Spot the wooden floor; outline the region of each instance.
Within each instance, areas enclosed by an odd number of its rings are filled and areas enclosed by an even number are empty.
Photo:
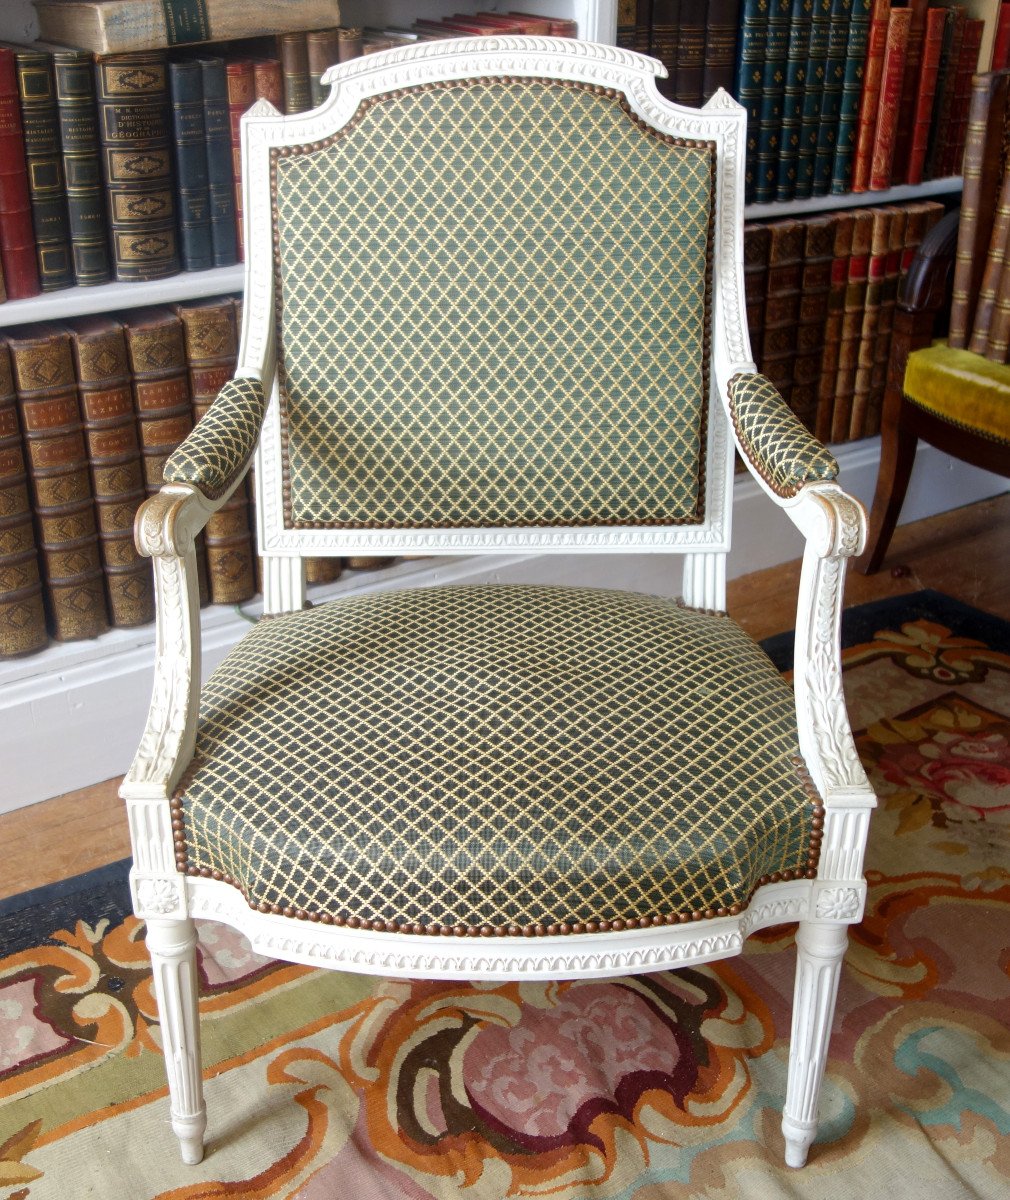
[[[1010,620],[1010,494],[899,528],[883,571],[869,578],[850,571],[846,587],[846,602],[850,605],[931,587]],[[3,867],[0,877],[0,897],[50,883],[127,856],[130,851],[124,810],[117,796],[117,778],[0,817],[0,839]],[[798,561],[743,577],[729,584],[728,606],[733,616],[757,639],[794,627]]]

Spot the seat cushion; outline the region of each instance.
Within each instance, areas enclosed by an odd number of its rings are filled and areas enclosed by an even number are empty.
[[[953,424],[997,441],[1010,444],[1010,366],[992,362],[981,355],[962,349],[952,349],[942,341],[909,354],[903,385],[904,394],[920,407]]]
[[[345,599],[259,623],[215,670],[203,693],[195,757],[174,801],[182,816],[181,867],[228,880],[265,911],[391,931],[578,932],[738,912],[761,881],[807,873],[816,861],[818,804],[799,757],[792,692],[763,653],[729,617],[686,609],[667,599],[617,591],[526,585],[489,585],[406,590]]]

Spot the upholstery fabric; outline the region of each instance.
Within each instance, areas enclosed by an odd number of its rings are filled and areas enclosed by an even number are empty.
[[[253,378],[234,378],[227,381],[208,410],[190,433],[166,461],[163,475],[165,482],[185,482],[193,484],[205,495],[214,499],[226,492],[252,455],[258,439],[265,409],[264,395],[261,383]]]
[[[837,462],[827,449],[812,435],[788,407],[773,383],[760,373],[735,375],[729,382],[729,399],[731,415],[741,448],[761,477],[777,495],[794,496],[806,483],[835,479],[838,473]]]
[[[799,760],[793,695],[765,655],[730,618],[687,609],[663,598],[606,590],[525,585],[483,585],[409,590],[354,597],[259,623],[215,670],[204,688],[194,761],[175,799],[185,827],[180,867],[229,879],[256,905],[297,915],[413,932],[453,929],[591,932],[598,922],[656,923],[673,915],[714,915],[746,904],[755,886],[775,873],[808,871],[815,796]]]
[[[274,152],[277,295],[285,445],[290,475],[286,498],[290,526],[390,528],[692,523],[702,519],[701,442],[707,393],[710,254],[714,148],[709,142],[678,142],[643,126],[618,97],[591,86],[556,81],[482,79],[408,89],[365,102],[349,125],[323,143]]]
[[[990,361],[981,355],[962,349],[953,349],[941,341],[910,354],[907,361],[903,387],[906,397],[922,408],[956,425],[997,441],[1010,444],[1010,367]]]

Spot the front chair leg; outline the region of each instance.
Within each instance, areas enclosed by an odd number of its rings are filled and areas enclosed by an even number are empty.
[[[797,958],[786,1103],[782,1123],[786,1146],[786,1164],[792,1167],[802,1167],[817,1130],[818,1099],[826,1063],[841,964],[847,946],[848,924],[831,921],[801,921],[796,936]]]
[[[206,1120],[202,1089],[195,927],[192,919],[177,920],[148,918],[146,943],[151,958],[170,1096],[172,1127],[180,1142],[183,1161],[189,1164],[199,1163],[203,1156],[203,1142]]]

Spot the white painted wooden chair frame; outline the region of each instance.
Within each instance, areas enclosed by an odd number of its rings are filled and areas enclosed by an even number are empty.
[[[265,612],[299,611],[306,599],[302,555],[470,554],[536,548],[538,552],[675,551],[686,554],[684,598],[692,607],[725,608],[725,553],[729,550],[733,446],[726,405],[728,380],[739,372],[754,372],[746,325],[742,262],[745,111],[720,90],[701,111],[670,105],[654,87],[660,64],[609,46],[549,39],[502,37],[431,43],[367,56],[330,71],[331,96],[318,110],[284,119],[262,100],[242,119],[246,247],[244,318],[237,374],[262,380],[271,397],[255,464]],[[346,123],[364,98],[413,85],[477,74],[575,79],[622,91],[636,115],[666,134],[714,140],[718,155],[714,259],[713,359],[704,523],[692,527],[358,532],[284,529],[280,499],[281,445],[275,368],[269,149],[319,140]],[[390,976],[485,979],[602,977],[700,964],[739,953],[746,935],[765,926],[798,919],[798,960],[784,1129],[787,1163],[802,1166],[816,1130],[817,1105],[847,928],[862,916],[865,890],[862,865],[869,814],[876,801],[856,754],[843,702],[838,638],[845,560],[860,551],[866,530],[862,507],[833,483],[810,484],[785,501],[754,477],[806,537],[796,622],[795,692],[801,751],[826,808],[818,877],[765,884],[742,913],[695,923],[573,936],[479,938],[378,933],[259,913],[229,883],[187,876],[177,871],[169,799],[193,753],[199,697],[200,625],[193,538],[228,496],[212,503],[190,485],[167,485],[143,507],[136,531],[143,552],[154,559],[158,614],[153,700],[140,748],[120,791],[128,807],[134,862],[131,878],[135,912],[147,922],[171,1100],[172,1123],[187,1162],[200,1161],[206,1120],[201,1083],[193,918],[211,918],[235,926],[264,955],[315,966]]]

